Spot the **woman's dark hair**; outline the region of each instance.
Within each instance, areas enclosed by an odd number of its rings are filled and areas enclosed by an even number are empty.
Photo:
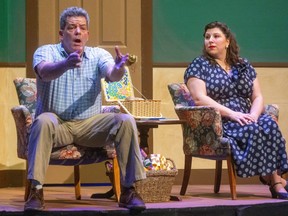
[[[227,49],[226,60],[226,62],[230,65],[236,65],[236,64],[241,62],[241,58],[239,56],[239,50],[240,50],[235,37],[226,24],[216,21],[210,23],[205,26],[203,35],[205,38],[205,35],[208,29],[217,28],[218,28],[222,31],[225,36],[230,42],[230,43]],[[203,54],[211,63],[216,64],[216,63],[215,59],[210,56],[207,52],[204,44],[203,53]]]
[[[66,26],[66,22],[68,17],[75,17],[80,16],[85,17],[87,24],[87,28],[89,25],[89,16],[87,12],[83,8],[75,7],[70,7],[66,9],[65,9],[60,16],[60,29],[63,30],[64,30],[65,26]]]

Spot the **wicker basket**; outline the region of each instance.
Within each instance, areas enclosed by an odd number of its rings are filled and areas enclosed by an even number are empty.
[[[150,118],[161,118],[162,116],[160,112],[160,108],[161,100],[127,100],[123,101],[118,101],[119,104],[121,108],[121,111],[131,115],[135,118],[137,119]]]
[[[154,202],[166,202],[170,200],[170,196],[173,184],[174,184],[175,178],[178,173],[178,171],[175,166],[175,164],[173,160],[167,158],[166,160],[172,163],[173,165],[173,169],[171,170],[151,170],[147,171],[147,178],[143,180],[135,182],[135,186],[136,190],[140,195],[144,201],[145,202],[149,203]]]

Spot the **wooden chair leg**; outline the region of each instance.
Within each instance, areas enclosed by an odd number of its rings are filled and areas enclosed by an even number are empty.
[[[75,196],[76,200],[81,200],[81,191],[80,193],[81,188],[80,175],[80,167],[79,165],[75,165],[74,168],[74,182],[75,192]]]
[[[228,174],[230,187],[231,195],[232,200],[236,200],[237,199],[236,190],[236,178],[235,169],[233,164],[232,157],[230,156],[227,157],[227,162]]]
[[[116,156],[114,159],[113,157],[113,188],[117,203],[118,201],[119,203],[121,191],[120,176],[120,171],[118,161]]]
[[[95,193],[91,195],[91,198],[94,199],[105,199],[103,198],[109,199],[114,195],[115,195],[116,201],[119,202],[120,198],[121,191],[120,180],[120,172],[117,158],[113,158],[115,159],[112,159],[112,164],[110,161],[106,161],[105,163],[106,169],[106,174],[109,178],[112,185],[112,188],[108,191],[104,193]]]
[[[31,182],[27,179],[28,169],[28,162],[26,162],[26,168],[25,175],[26,173],[25,178],[25,188],[24,201],[26,202],[29,196],[31,187]]]
[[[220,189],[221,182],[222,176],[222,160],[216,160],[215,178],[214,183],[214,193],[218,193]]]
[[[184,172],[182,184],[180,192],[180,195],[185,195],[189,181],[191,171],[192,161],[192,156],[190,155],[185,155],[185,159]]]

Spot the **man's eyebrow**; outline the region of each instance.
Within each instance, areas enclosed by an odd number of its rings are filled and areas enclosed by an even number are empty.
[[[67,26],[77,26],[78,24],[73,23],[68,23]],[[80,25],[78,26],[84,27],[88,26],[86,25],[88,24],[79,24]]]

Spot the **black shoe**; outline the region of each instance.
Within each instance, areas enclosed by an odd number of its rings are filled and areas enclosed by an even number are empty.
[[[145,203],[144,202],[138,193],[136,192],[134,187],[129,187],[131,188],[123,188],[123,189],[120,196],[119,207],[123,207],[132,210],[142,211],[146,209]]]
[[[282,184],[281,182],[277,182],[275,183],[269,187],[271,194],[272,198],[279,199],[281,199],[288,200],[288,193],[278,192],[276,191],[274,187],[278,184]]]
[[[24,211],[43,211],[45,207],[44,203],[43,188],[41,189],[31,188],[29,196],[24,206]]]
[[[271,186],[270,182],[268,182],[261,176],[259,176],[259,179],[262,184],[265,185]],[[288,182],[286,179],[286,186],[285,184],[284,188],[288,193]]]

